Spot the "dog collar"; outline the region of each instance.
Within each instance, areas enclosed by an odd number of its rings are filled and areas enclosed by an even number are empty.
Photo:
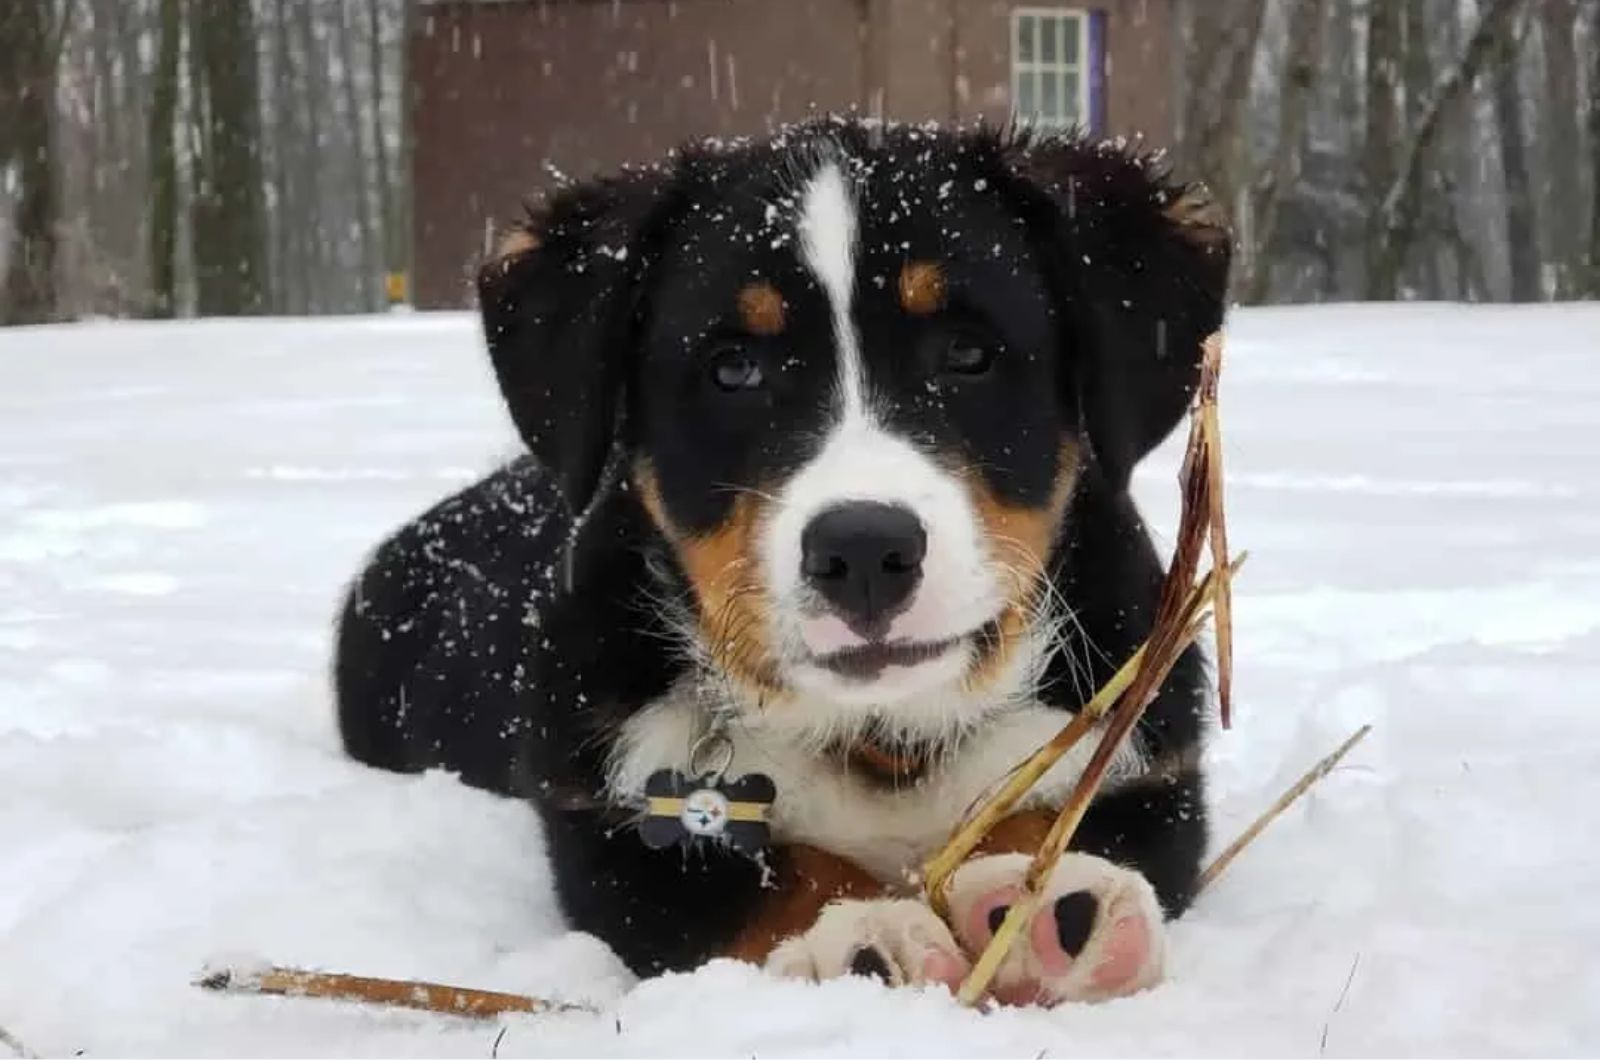
[[[904,787],[916,783],[925,777],[931,769],[935,756],[933,746],[926,744],[887,743],[867,738],[837,745],[832,753],[848,771],[882,787]]]

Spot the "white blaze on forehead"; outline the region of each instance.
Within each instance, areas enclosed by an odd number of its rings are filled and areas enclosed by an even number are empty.
[[[865,408],[865,388],[858,337],[851,318],[851,303],[855,284],[856,214],[849,187],[837,162],[827,162],[811,177],[804,191],[798,223],[803,261],[822,287],[831,305],[839,363],[839,392],[845,417],[862,414]]]

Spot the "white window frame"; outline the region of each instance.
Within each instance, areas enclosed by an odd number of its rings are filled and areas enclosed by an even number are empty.
[[[1010,19],[1011,105],[1014,120],[1019,124],[1045,131],[1065,130],[1077,126],[1088,129],[1092,123],[1090,92],[1092,61],[1089,53],[1091,44],[1090,13],[1082,8],[1028,6],[1013,8]],[[1033,112],[1025,114],[1020,108],[1022,82],[1025,76],[1034,78]],[[1022,28],[1027,22],[1033,25],[1033,56],[1028,61],[1021,58]],[[1047,63],[1041,58],[1044,31],[1056,35],[1056,59]],[[1065,85],[1073,81],[1077,84],[1077,107],[1074,113],[1066,113]],[[1041,104],[1047,85],[1057,105],[1057,115],[1044,115]],[[1068,35],[1075,32],[1077,37],[1077,63],[1066,61]]]

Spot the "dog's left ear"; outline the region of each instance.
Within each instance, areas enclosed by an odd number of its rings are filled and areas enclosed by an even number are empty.
[[[613,446],[626,441],[624,415],[642,289],[649,266],[649,231],[663,211],[668,176],[646,172],[581,183],[559,191],[502,241],[498,254],[479,269],[478,283],[480,309],[494,372],[514,423],[531,452],[553,476],[573,513],[583,510],[594,496]]]
[[[1113,485],[1125,486],[1136,463],[1168,436],[1181,419],[1196,386],[1203,341],[1222,326],[1231,256],[1231,237],[1223,217],[1203,187],[1174,183],[1148,158],[1118,146],[1062,137],[1013,145],[1011,168],[1047,206],[1045,217],[1038,218],[1048,233],[1059,284],[1065,286],[1075,350],[1070,372],[1083,423],[1099,466]]]

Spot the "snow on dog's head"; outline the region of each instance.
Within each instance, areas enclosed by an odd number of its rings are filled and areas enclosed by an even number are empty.
[[[906,727],[947,729],[1027,688],[1034,646],[1052,632],[1047,572],[1064,561],[1053,549],[1081,474],[1124,485],[1134,463],[1173,428],[1190,396],[1201,339],[1220,324],[1227,246],[1194,195],[1126,151],[1069,138],[1040,140],[824,120],[756,144],[686,150],[663,165],[558,192],[482,273],[484,321],[498,377],[519,429],[579,510],[611,485],[603,470],[614,453],[672,557],[664,576],[685,590],[689,635],[698,656],[756,703],[815,714],[816,724],[867,716]]]

